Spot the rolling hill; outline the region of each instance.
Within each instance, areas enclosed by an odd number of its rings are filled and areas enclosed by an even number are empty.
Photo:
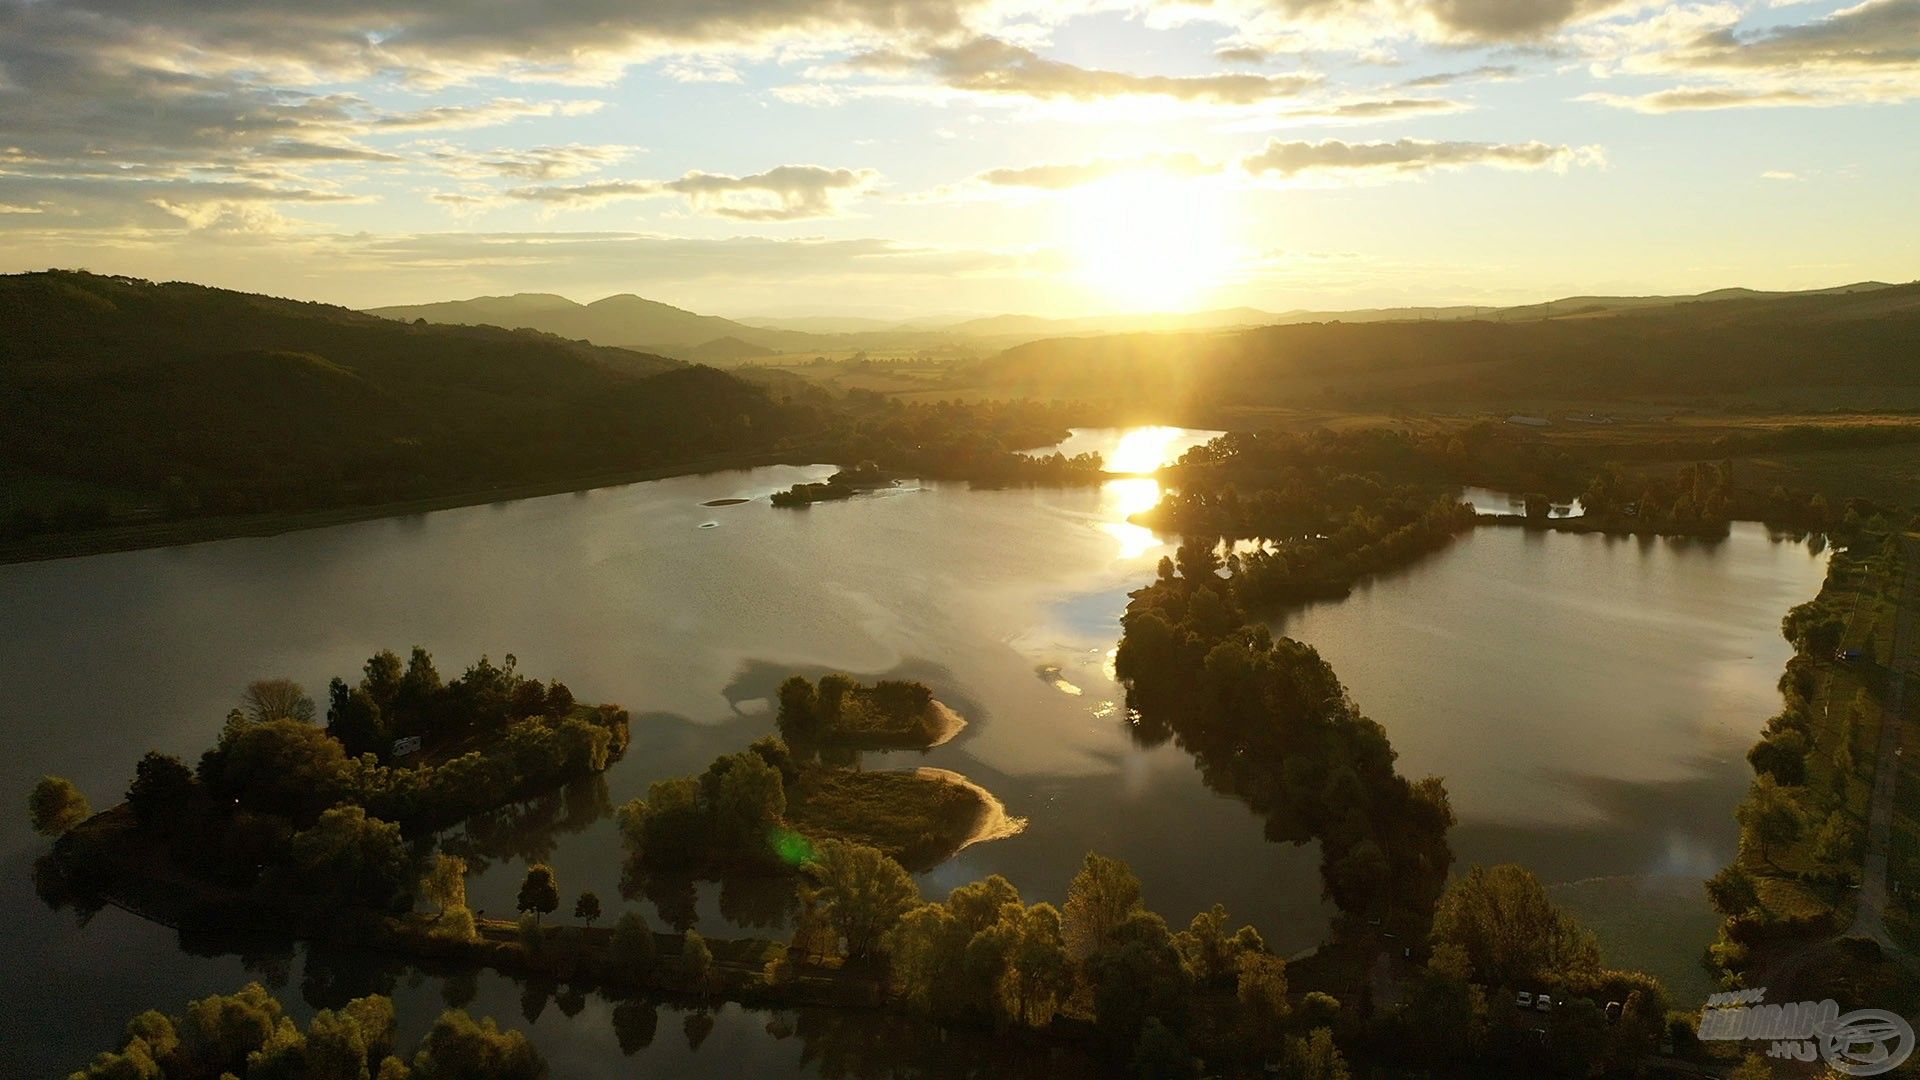
[[[977,366],[972,381],[991,392],[1047,397],[1179,401],[1217,405],[1339,401],[1375,405],[1550,397],[1585,398],[1743,393],[1767,389],[1920,387],[1920,283],[1787,294],[1730,293],[1711,300],[1661,298],[1597,313],[1591,304],[1560,302],[1560,316],[1403,321],[1324,321],[1214,333],[1130,334],[1052,339],[1017,346]]]
[[[587,475],[770,446],[800,423],[805,412],[777,403],[763,390],[708,367],[526,331],[400,323],[340,308],[177,283],[161,284],[68,271],[0,276],[0,477],[0,526],[26,532],[81,500],[88,514],[167,507],[174,516],[356,505]]]
[[[372,309],[368,314],[395,320],[464,325],[484,325],[532,329],[607,346],[642,348],[673,354],[728,337],[773,352],[791,352],[826,347],[823,336],[791,330],[761,328],[712,315],[703,315],[630,294],[613,295],[585,305],[551,294],[517,294],[448,302]]]

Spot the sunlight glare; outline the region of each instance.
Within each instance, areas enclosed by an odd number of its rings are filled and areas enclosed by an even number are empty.
[[[1131,429],[1124,434],[1106,457],[1104,464],[1108,471],[1118,473],[1150,473],[1169,463],[1171,445],[1183,435],[1182,429],[1166,426],[1151,426]]]
[[[1162,546],[1162,540],[1151,530],[1127,520],[1131,515],[1150,509],[1159,503],[1161,491],[1159,483],[1150,477],[1111,480],[1102,487],[1103,511],[1108,519],[1098,527],[1119,542],[1119,558],[1126,560],[1136,559]]]
[[[1081,280],[1113,302],[1143,311],[1171,311],[1187,307],[1224,281],[1232,261],[1224,191],[1199,180],[1143,171],[1116,176],[1074,193],[1072,204],[1072,243]]]

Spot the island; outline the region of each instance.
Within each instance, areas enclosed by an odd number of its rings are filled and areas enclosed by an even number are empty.
[[[929,749],[951,740],[966,724],[956,712],[933,697],[932,689],[920,682],[904,680],[880,680],[870,686],[860,684],[844,674],[828,673],[817,684],[795,674],[780,685],[778,697],[778,724],[785,739],[796,746],[883,750],[888,749]]]

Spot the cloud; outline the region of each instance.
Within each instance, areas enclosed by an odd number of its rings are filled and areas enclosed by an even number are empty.
[[[978,174],[969,182],[985,186],[1061,190],[1097,182],[1118,175],[1148,172],[1179,176],[1209,175],[1220,171],[1221,166],[1190,154],[1164,154],[1146,156],[1111,158],[1085,162],[998,168]]]
[[[876,170],[832,168],[810,165],[783,165],[759,174],[740,176],[692,171],[674,180],[619,180],[580,185],[519,187],[505,192],[508,198],[566,208],[588,207],[625,199],[648,199],[674,195],[684,196],[695,212],[741,221],[782,222],[842,215],[848,202],[872,189],[881,179]]]
[[[1393,142],[1351,143],[1335,140],[1316,142],[1271,140],[1262,151],[1242,159],[1242,168],[1250,174],[1292,178],[1310,175],[1350,176],[1404,176],[1476,166],[1524,170],[1551,169],[1560,172],[1575,164],[1597,164],[1603,159],[1598,147],[1576,148],[1537,142],[1510,144],[1470,142],[1438,142],[1402,138]]]
[[[465,178],[499,177],[524,181],[544,181],[568,179],[589,174],[618,163],[639,152],[640,148],[622,144],[538,146],[524,149],[502,148],[486,151],[478,151],[445,142],[416,144],[415,152],[454,175]]]
[[[1332,49],[1376,54],[1383,43],[1415,41],[1468,45],[1541,43],[1572,26],[1635,10],[1640,0],[1219,0],[1214,4],[1194,3],[1184,6],[1186,11],[1235,27],[1235,36],[1227,47],[1238,56],[1278,52]]]
[[[1117,98],[1152,97],[1187,103],[1247,106],[1296,97],[1320,84],[1322,77],[1311,73],[1272,75],[1241,73],[1193,75],[1146,75],[1085,67],[1047,58],[1026,47],[993,37],[976,37],[954,45],[937,45],[915,50],[874,51],[857,56],[845,64],[822,70],[821,74],[924,74],[942,87],[975,95],[1017,97],[1043,101],[1091,102]]]
[[[1343,122],[1366,122],[1422,115],[1439,115],[1467,111],[1472,107],[1464,102],[1435,98],[1383,98],[1340,101],[1286,112],[1284,119]]]
[[[1705,35],[1675,58],[1680,65],[1696,69],[1785,71],[1912,72],[1920,68],[1920,0],[1868,0],[1810,22],[1778,27],[1743,35],[1732,29]]]
[[[373,121],[372,126],[385,131],[426,130],[459,130],[494,126],[529,117],[576,116],[589,115],[602,109],[605,103],[596,99],[532,102],[511,98],[502,98],[480,103],[448,105],[382,115]]]
[[[208,181],[95,177],[47,177],[0,174],[0,205],[32,208],[39,213],[0,216],[0,233],[16,229],[112,232],[127,230],[271,231],[291,227],[294,223],[271,209],[273,204],[333,204],[359,202],[363,198],[340,192],[249,181]]]
[[[1762,179],[1778,181],[1800,181],[1805,178],[1797,172],[1781,170],[1767,170],[1760,174]]]
[[[1810,20],[1743,32],[1737,10],[1684,34],[1684,19],[1662,40],[1651,40],[1646,48],[1625,57],[1620,68],[1627,73],[1678,76],[1690,83],[1643,95],[1589,95],[1587,99],[1644,112],[1803,105],[1820,106],[1898,102],[1920,98],[1920,0],[1868,0]],[[1701,85],[1700,79],[1716,80],[1715,85]]]
[[[1435,88],[1464,82],[1503,81],[1519,77],[1519,67],[1509,64],[1483,65],[1471,69],[1436,73],[1407,80],[1403,85],[1410,88]]]
[[[1578,99],[1649,114],[1755,107],[1810,106],[1841,104],[1839,100],[1823,99],[1811,93],[1788,89],[1746,89],[1735,87],[1686,87],[1682,86],[1640,95],[1622,95],[1599,93],[1584,94]]]

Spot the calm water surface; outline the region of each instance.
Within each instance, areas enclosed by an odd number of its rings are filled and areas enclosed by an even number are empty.
[[[1006,873],[1030,900],[1060,900],[1082,853],[1094,848],[1132,861],[1152,903],[1175,923],[1218,900],[1284,950],[1311,946],[1326,927],[1314,849],[1271,846],[1240,803],[1207,791],[1182,750],[1134,746],[1109,666],[1120,610],[1169,546],[1124,518],[1158,499],[1154,480],[1121,480],[1092,491],[979,491],[929,484],[786,512],[762,496],[832,469],[786,466],[671,480],[262,538],[0,568],[0,790],[22,793],[42,771],[71,776],[100,807],[116,801],[139,754],[150,748],[197,757],[247,678],[288,674],[316,692],[379,647],[428,646],[449,677],[481,653],[514,653],[527,673],[564,679],[582,699],[619,701],[635,713],[633,748],[605,778],[511,827],[461,839],[487,855],[470,891],[475,907],[505,913],[526,861],[551,861],[567,895],[589,888],[616,907],[621,850],[604,810],[772,730],[767,695],[792,670],[920,677],[971,722],[956,740],[932,752],[868,756],[867,768],[931,764],[967,773],[1032,823],[1021,836],[973,847],[922,878],[930,896],[988,873]],[[1817,590],[1824,558],[1745,527],[1719,545],[1626,542],[1488,528],[1344,601],[1294,613],[1277,625],[1321,647],[1367,712],[1385,724],[1408,772],[1446,775],[1462,823],[1453,840],[1463,862],[1524,859],[1601,929],[1612,956],[1682,980],[1711,930],[1661,943],[1608,920],[1654,904],[1701,919],[1698,879],[1730,854],[1745,748],[1775,704],[1772,686],[1786,657],[1779,616]],[[932,1068],[961,1069],[982,1046],[866,1017],[719,1010],[703,1040],[673,1008],[615,1024],[611,1002],[527,989],[495,975],[462,980],[267,945],[243,959],[109,909],[83,925],[34,898],[30,863],[44,848],[17,813],[0,815],[0,1067],[8,1076],[60,1074],[113,1043],[127,1016],[262,977],[299,1013],[372,989],[394,994],[409,1042],[449,999],[528,1029],[562,1076],[855,1074],[876,1043],[897,1043]],[[1101,451],[1115,470],[1152,468],[1208,433],[1150,429],[1076,432],[1062,452]],[[673,900],[707,933],[780,924],[779,904],[709,883]],[[1002,1054],[996,1071],[1045,1075],[1071,1063]]]

